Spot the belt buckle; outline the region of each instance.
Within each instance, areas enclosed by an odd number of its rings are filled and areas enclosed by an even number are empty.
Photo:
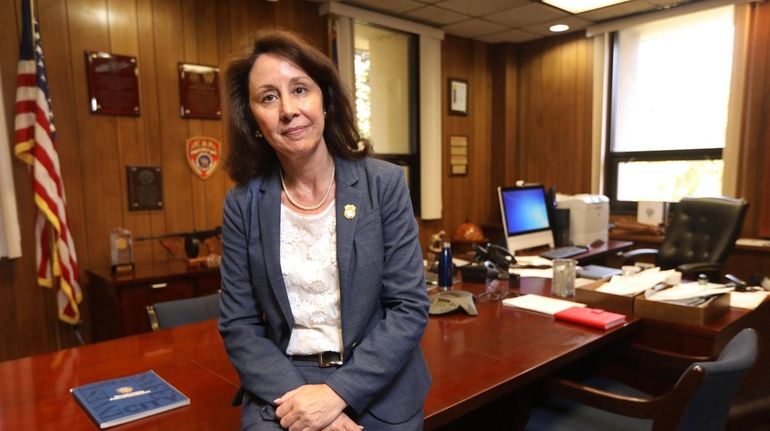
[[[343,364],[342,360],[341,355],[335,352],[323,352],[318,354],[318,366],[322,368],[326,368],[336,366],[342,366]],[[325,356],[329,353],[329,357]],[[335,357],[331,355],[337,355]]]

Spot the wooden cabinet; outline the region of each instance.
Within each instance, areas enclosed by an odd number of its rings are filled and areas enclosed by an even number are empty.
[[[133,273],[112,274],[108,271],[99,271],[87,270],[88,279],[87,290],[91,303],[94,341],[98,341],[150,331],[146,310],[146,306],[159,302],[205,295],[217,292],[220,287],[220,274],[218,268],[200,268],[188,267],[185,261],[138,265]]]

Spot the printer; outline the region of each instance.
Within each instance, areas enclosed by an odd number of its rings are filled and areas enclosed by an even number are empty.
[[[570,195],[556,194],[556,209],[569,209],[569,239],[573,245],[584,246],[589,245],[598,240],[602,241],[606,243],[608,239],[609,213],[609,198],[603,195],[584,194]]]

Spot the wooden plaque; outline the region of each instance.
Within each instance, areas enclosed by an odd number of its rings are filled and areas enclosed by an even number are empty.
[[[219,92],[219,70],[217,67],[202,65],[179,63],[180,114],[182,118],[194,118],[217,119],[221,119],[221,112]]]
[[[90,112],[101,114],[138,116],[140,114],[137,69],[137,62],[135,57],[115,55],[109,53],[85,51],[86,65],[88,83]]]
[[[162,172],[160,167],[148,166],[126,166],[127,176],[129,211],[144,210],[163,210],[163,203]]]
[[[467,136],[450,136],[450,175],[468,175],[468,160],[469,156],[468,151],[468,140]]]

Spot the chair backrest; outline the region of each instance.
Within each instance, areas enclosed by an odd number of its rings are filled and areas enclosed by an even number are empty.
[[[692,364],[679,381],[684,380],[688,373],[698,372],[702,373],[700,384],[688,404],[679,423],[678,429],[683,431],[688,430],[706,431],[711,430],[723,430],[727,419],[731,403],[737,392],[743,377],[756,360],[758,348],[758,335],[752,328],[746,328],[737,334],[725,347],[717,359],[712,362],[701,362]]]
[[[157,303],[147,307],[147,312],[151,327],[154,331],[216,318],[219,318],[219,293],[209,295]]]
[[[666,235],[657,255],[656,264],[665,269],[675,268],[679,265],[689,263],[724,263],[733,249],[737,238],[740,232],[747,208],[747,202],[741,199],[735,199],[723,197],[714,198],[684,198],[678,203],[667,230]]]

